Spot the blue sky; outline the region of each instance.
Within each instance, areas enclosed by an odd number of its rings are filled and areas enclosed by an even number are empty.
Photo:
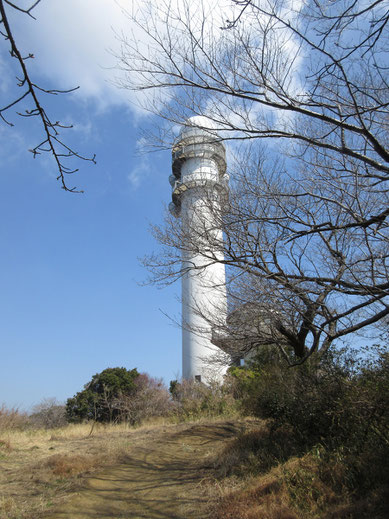
[[[114,49],[116,44],[111,28],[127,30],[126,23],[117,3],[112,0],[43,0],[35,12],[36,22],[20,14],[12,19],[15,35],[23,51],[34,52],[31,70],[35,81],[49,88],[68,88],[80,84],[80,90],[70,95],[45,100],[53,119],[74,123],[75,128],[67,132],[66,140],[82,154],[97,154],[97,165],[78,164],[82,169],[68,183],[84,190],[84,194],[65,193],[57,182],[54,163],[48,155],[34,159],[27,150],[40,141],[40,128],[35,121],[19,119],[13,112],[8,114],[15,127],[0,126],[0,285],[1,289],[0,306],[0,403],[27,409],[44,398],[55,397],[62,401],[79,391],[92,375],[108,367],[123,366],[144,371],[168,381],[179,376],[181,367],[181,333],[161,311],[173,316],[179,315],[179,285],[162,290],[138,285],[148,276],[138,259],[158,247],[148,231],[149,223],[159,223],[170,200],[170,156],[169,151],[140,156],[136,150],[140,129],[156,123],[137,108],[130,92],[117,89],[111,82],[115,77],[114,59],[107,49]],[[15,93],[14,78],[16,71],[9,63],[5,41],[0,42],[0,101],[3,106]]]

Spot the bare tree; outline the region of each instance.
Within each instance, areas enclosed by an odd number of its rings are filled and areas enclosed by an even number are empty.
[[[15,107],[22,110],[16,113],[23,118],[39,118],[43,134],[43,140],[30,150],[34,158],[43,153],[48,153],[52,155],[58,172],[57,180],[60,180],[63,189],[72,192],[82,192],[73,187],[67,187],[66,176],[76,173],[78,169],[68,165],[70,159],[76,159],[95,163],[95,157],[86,157],[79,153],[65,142],[61,136],[61,131],[73,127],[51,118],[41,99],[45,95],[57,95],[71,93],[80,87],[63,90],[45,88],[37,84],[31,76],[28,67],[28,60],[33,59],[34,55],[30,53],[24,57],[20,52],[6,10],[11,10],[33,18],[33,12],[41,0],[36,0],[27,8],[9,0],[0,0],[0,34],[8,44],[10,58],[16,60],[20,68],[20,75],[16,77],[16,85],[20,92],[4,106],[0,107],[0,118],[6,125],[13,126],[6,113]],[[28,100],[32,103],[32,107],[26,108],[18,108]]]
[[[191,253],[204,255],[204,265],[220,260],[220,248],[230,275],[230,300],[240,305],[253,302],[269,312],[262,320],[273,324],[263,328],[255,342],[266,341],[265,328],[284,349],[301,362],[313,353],[327,350],[333,341],[384,322],[389,313],[388,242],[389,119],[388,50],[387,24],[389,17],[388,4],[382,0],[367,5],[357,0],[315,1],[302,4],[294,11],[292,2],[272,0],[235,0],[236,13],[222,24],[212,23],[204,3],[202,14],[194,16],[189,3],[182,2],[177,9],[168,4],[136,14],[135,20],[148,36],[150,43],[146,50],[135,41],[124,38],[121,65],[129,72],[127,88],[155,90],[154,106],[148,106],[166,120],[177,123],[194,114],[205,115],[212,120],[224,141],[232,141],[229,152],[238,156],[230,173],[233,180],[228,208],[214,218],[224,230],[224,242],[205,249],[198,246],[205,237],[191,237]],[[169,216],[166,227],[154,229],[158,240],[166,247],[163,255],[156,255],[146,261],[158,281],[167,282],[183,275],[180,260],[184,231]],[[237,140],[243,143],[239,154],[234,144]]]
[[[256,156],[254,150],[244,163],[240,161],[230,168],[232,181],[229,204],[220,211],[209,201],[209,211],[214,211],[213,218],[216,228],[223,228],[223,239],[216,242],[213,230],[195,226],[189,235],[186,226],[181,227],[173,216],[167,215],[165,225],[153,227],[154,235],[163,246],[163,250],[145,259],[145,264],[152,273],[152,280],[162,284],[174,281],[184,274],[181,261],[183,243],[190,254],[203,256],[202,268],[222,260],[227,267],[230,316],[226,323],[218,319],[218,309],[195,308],[214,328],[216,345],[229,344],[230,353],[238,353],[260,345],[277,344],[291,363],[301,362],[313,353],[326,351],[335,340],[379,324],[388,315],[387,300],[387,270],[388,242],[384,227],[377,234],[374,229],[355,227],[302,235],[291,239],[290,227],[299,218],[306,221],[333,213],[334,206],[322,197],[321,204],[314,198],[299,197],[296,193],[294,181],[289,178],[285,170],[272,170],[271,160]],[[376,192],[368,197],[345,191],[337,193],[340,205],[355,196],[356,201],[374,209],[376,202]],[[347,216],[339,210],[338,221]],[[216,285],[209,288],[218,290]]]
[[[141,373],[135,380],[135,389],[132,395],[123,394],[114,399],[112,403],[113,408],[117,411],[117,420],[121,421],[125,421],[133,425],[138,424],[147,419],[164,416],[168,416],[172,410],[172,404],[169,393],[161,380],[151,377],[145,373]]]
[[[241,139],[271,138],[299,142],[306,147],[299,151],[308,155],[312,149],[332,158],[336,153],[341,161],[353,159],[369,170],[363,176],[385,178],[389,171],[387,143],[387,106],[388,102],[386,26],[389,16],[386,2],[379,0],[363,10],[357,0],[332,2],[330,9],[326,3],[312,2],[298,13],[287,7],[289,2],[236,0],[244,9],[244,15],[227,25],[228,29],[223,31],[192,12],[188,3],[182,2],[175,11],[169,3],[137,13],[134,19],[150,42],[146,49],[139,40],[123,39],[122,68],[129,72],[128,81],[122,85],[139,90],[156,89],[162,93],[153,107],[161,116],[179,123],[189,114],[205,114],[215,122],[226,138]],[[203,6],[203,16],[210,15]]]
[[[47,429],[55,428],[64,426],[67,424],[66,415],[66,409],[64,404],[58,402],[56,398],[45,398],[40,403],[35,405],[32,410],[32,413],[29,418],[30,422],[37,427],[43,427]]]

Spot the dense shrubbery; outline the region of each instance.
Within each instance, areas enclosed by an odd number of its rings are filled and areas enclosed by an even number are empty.
[[[389,385],[389,357],[387,353],[383,353],[373,360],[366,359],[355,361],[339,356],[328,356],[319,363],[306,363],[291,368],[278,362],[265,364],[254,361],[246,368],[232,368],[231,373],[233,391],[240,400],[246,413],[271,419],[274,427],[285,425],[292,427],[295,434],[296,441],[305,446],[320,443],[329,449],[349,440],[353,434],[352,442],[361,445],[370,435],[388,441],[388,415],[386,411],[389,401],[388,389]]]
[[[222,386],[216,383],[208,386],[194,381],[172,381],[169,393],[161,379],[154,378],[144,373],[139,373],[136,369],[130,370],[119,368],[108,368],[92,377],[91,381],[85,385],[83,390],[67,400],[66,405],[62,405],[54,398],[45,399],[40,403],[34,406],[30,415],[20,412],[16,409],[9,409],[4,406],[0,407],[0,429],[53,428],[62,427],[69,423],[93,422],[108,423],[126,423],[130,425],[137,425],[149,419],[163,417],[170,421],[185,421],[226,415],[237,412],[237,401],[233,396],[228,386]]]
[[[255,360],[246,368],[232,368],[230,375],[230,382],[235,395],[239,399],[245,413],[268,419],[269,435],[263,432],[256,434],[240,443],[243,454],[239,455],[242,462],[254,455],[257,461],[250,460],[251,466],[257,465],[260,470],[284,461],[290,456],[312,454],[318,462],[318,470],[321,478],[338,489],[344,487],[345,491],[353,493],[359,497],[386,494],[389,483],[389,357],[388,353],[381,351],[377,355],[364,357],[358,361],[340,354],[331,356],[290,368],[277,361],[264,361],[263,357]],[[351,513],[348,517],[358,517]],[[338,467],[334,472],[331,467]]]
[[[89,420],[106,423],[113,423],[126,422],[132,425],[137,424],[148,418],[168,415],[171,411],[173,405],[168,392],[161,380],[153,378],[146,374],[139,374],[136,369],[130,370],[123,368],[107,368],[99,374],[94,375],[89,383],[85,385],[84,390],[78,393],[67,401],[66,408],[67,419],[71,422],[79,422]]]
[[[32,429],[38,429],[43,428],[48,429],[65,426],[67,423],[65,412],[65,406],[60,404],[55,398],[49,398],[34,406],[31,415],[16,408],[7,408],[4,404],[0,406],[0,432],[5,431],[24,431]]]

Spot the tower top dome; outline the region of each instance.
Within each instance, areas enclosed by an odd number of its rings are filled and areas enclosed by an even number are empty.
[[[182,140],[195,135],[206,135],[214,137],[212,138],[218,137],[215,123],[209,118],[205,116],[194,116],[187,119],[184,124],[178,136],[178,141]]]
[[[213,120],[206,116],[192,116],[186,120],[185,125],[198,127],[206,129],[215,130],[216,128],[215,122]]]

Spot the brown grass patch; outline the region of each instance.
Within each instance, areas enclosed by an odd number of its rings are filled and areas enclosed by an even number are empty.
[[[50,468],[53,474],[58,476],[65,477],[77,475],[90,472],[92,470],[101,465],[101,458],[94,456],[77,455],[57,454],[50,457],[46,462],[46,466]]]
[[[293,456],[297,454],[295,443],[292,438],[290,432],[287,428],[281,428],[276,431],[271,431],[266,421],[255,420],[247,425],[253,429],[242,433],[235,439],[227,444],[215,462],[215,466],[219,477],[224,477],[232,475],[236,475],[240,477],[246,477],[249,475],[256,475],[265,473],[273,467]]]
[[[273,432],[264,421],[259,428],[245,432],[235,439],[227,443],[215,462],[216,472],[218,482],[213,491],[219,495],[218,501],[211,515],[212,519],[370,519],[386,519],[389,508],[380,503],[389,503],[389,491],[384,489],[377,492],[377,496],[370,494],[369,498],[356,496],[348,488],[347,483],[350,476],[345,465],[340,457],[329,457],[318,447],[303,455],[296,451],[289,431],[285,429]]]
[[[105,465],[118,462],[125,457],[132,437],[138,433],[124,426],[96,426],[91,434],[91,424],[77,424],[53,430],[37,429],[2,428],[0,450],[0,519],[35,519],[50,506],[54,505],[78,489],[81,477],[94,471]]]
[[[248,488],[233,492],[225,496],[215,511],[214,519],[298,519],[298,517],[291,508],[288,495],[280,482],[275,478],[266,481],[262,481],[250,484]]]
[[[212,513],[211,519],[387,519],[389,510],[389,489],[381,488],[367,497],[359,497],[350,493],[342,483],[344,473],[340,463],[334,466],[334,474],[330,475],[332,463],[326,464],[311,452],[300,458],[294,457],[262,474],[248,479],[233,477],[223,479],[218,485],[219,500]],[[231,491],[231,480],[234,487]]]

